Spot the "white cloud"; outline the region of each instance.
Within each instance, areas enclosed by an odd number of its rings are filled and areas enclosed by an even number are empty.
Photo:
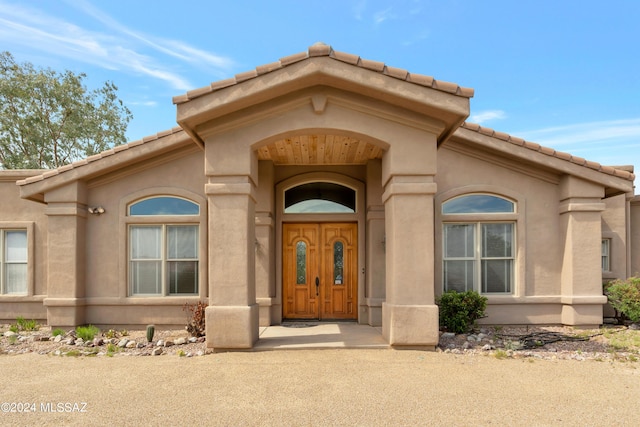
[[[471,115],[468,121],[478,124],[482,124],[488,121],[505,119],[507,116],[505,112],[501,110],[488,110],[482,111]]]
[[[119,70],[151,77],[164,82],[178,90],[189,90],[194,86],[177,72],[166,65],[169,61],[157,57],[158,54],[168,55],[192,66],[206,67],[213,75],[225,76],[235,63],[230,59],[207,52],[180,41],[158,38],[133,31],[84,1],[75,1],[69,3],[104,24],[111,31],[101,32],[88,29],[43,13],[39,10],[0,1],[0,40],[11,40],[11,43],[62,57],[112,70]]]
[[[578,144],[582,146],[592,144],[600,144],[606,141],[617,140],[634,140],[640,144],[640,118],[634,118],[632,119],[624,119],[605,121],[564,125],[522,132],[518,135],[527,139],[544,145],[557,146],[566,146]]]
[[[391,7],[387,8],[387,9],[376,12],[373,17],[375,24],[379,24],[389,19],[391,19],[395,16],[391,13],[392,9]]]

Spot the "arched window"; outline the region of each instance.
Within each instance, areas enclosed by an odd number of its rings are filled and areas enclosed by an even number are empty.
[[[506,219],[502,214],[513,214],[516,210],[516,204],[506,198],[485,194],[471,194],[450,199],[442,204],[443,232],[442,242],[443,264],[443,283],[445,291],[460,291],[475,290],[482,293],[509,294],[513,292],[514,268],[516,259],[515,254],[515,221]]]
[[[128,215],[136,218],[129,223],[128,231],[129,239],[129,284],[130,294],[135,296],[148,295],[198,295],[199,247],[199,225],[194,223],[200,212],[199,205],[186,199],[168,196],[158,196],[135,202],[128,206]],[[175,219],[182,216],[186,218],[183,220]]]
[[[356,191],[348,187],[333,183],[323,182],[315,182],[313,183],[303,184],[286,190],[284,195],[285,213],[354,213],[356,210]]]

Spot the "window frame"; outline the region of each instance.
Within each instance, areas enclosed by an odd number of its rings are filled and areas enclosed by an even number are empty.
[[[436,283],[440,284],[436,288],[437,295],[445,291],[445,281],[444,224],[454,223],[461,224],[475,223],[477,229],[480,223],[512,223],[512,250],[511,285],[510,292],[482,292],[480,279],[474,279],[474,290],[488,297],[490,302],[511,301],[524,295],[525,273],[523,266],[526,266],[526,255],[524,251],[526,200],[522,195],[512,190],[501,187],[488,185],[470,185],[441,192],[435,198],[435,241],[437,249],[435,255]],[[443,205],[448,201],[470,195],[487,195],[505,199],[513,204],[513,212],[444,213]],[[474,259],[477,271],[473,274],[480,278],[481,272],[481,262]],[[477,237],[473,245],[481,245]],[[473,256],[476,257],[477,249]]]
[[[122,295],[128,298],[165,298],[178,300],[186,298],[206,298],[207,294],[206,253],[207,246],[206,233],[206,200],[199,195],[182,190],[161,188],[163,189],[150,189],[133,194],[129,198],[121,200],[122,224],[123,228],[121,244],[124,261],[120,270],[120,275],[123,284]],[[136,226],[144,227],[161,226],[161,280],[160,293],[134,293],[134,285],[131,277],[132,257],[131,229]],[[197,264],[195,273],[197,277],[197,291],[193,293],[171,293],[169,274],[168,244],[167,231],[171,226],[197,226]],[[130,207],[141,201],[164,197],[183,199],[198,206],[199,213],[190,215],[181,214],[159,215],[130,215]]]
[[[465,291],[473,290],[483,295],[514,295],[514,285],[516,258],[516,221],[479,221],[455,222],[443,221],[442,226],[443,231],[442,248],[442,289],[446,292],[446,282],[447,270],[446,265],[448,261],[473,261],[473,282],[471,287],[465,286]],[[484,233],[484,225],[505,224],[511,225],[511,256],[499,257],[491,257],[483,255],[483,247],[485,246]],[[445,228],[450,225],[469,225],[474,227],[473,232],[473,243],[472,256],[458,257],[447,257],[446,248],[447,242]],[[483,263],[488,260],[506,260],[511,261],[511,265],[509,277],[509,292],[490,292],[481,290],[484,286],[483,279],[486,269],[483,269]]]
[[[34,296],[34,262],[33,264],[35,246],[33,242],[34,236],[34,226],[33,222],[0,222],[0,298],[6,297],[10,298],[30,296]],[[7,293],[6,290],[7,285],[6,280],[6,265],[10,263],[6,261],[5,246],[6,233],[16,231],[25,232],[26,236],[26,261],[12,264],[26,264],[26,276],[24,288],[24,292]]]
[[[601,240],[601,271],[604,273],[611,273],[611,254],[612,240],[611,238],[603,237]],[[605,269],[605,259],[607,264]],[[604,250],[606,245],[606,251]]]

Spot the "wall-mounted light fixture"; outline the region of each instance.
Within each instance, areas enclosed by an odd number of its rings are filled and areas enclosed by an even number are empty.
[[[101,206],[97,206],[99,207],[89,207],[88,210],[89,213],[95,215],[100,215],[104,213],[105,213],[105,209]]]

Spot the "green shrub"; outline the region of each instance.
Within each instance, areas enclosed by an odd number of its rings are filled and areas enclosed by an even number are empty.
[[[39,329],[39,326],[35,320],[31,319],[32,320],[27,320],[20,316],[16,318],[16,323],[19,330],[28,331],[35,331]]]
[[[64,330],[60,328],[57,328],[52,331],[52,336],[64,335],[65,334]]]
[[[148,325],[146,329],[146,334],[147,342],[152,343],[155,332],[155,326],[153,325]]]
[[[605,292],[612,307],[621,313],[634,323],[640,322],[640,277],[632,277],[625,280],[616,280],[607,284],[605,288]]]
[[[76,336],[84,341],[89,341],[93,340],[96,335],[100,334],[100,330],[96,327],[92,325],[86,326],[78,326],[76,329]]]
[[[453,291],[449,291],[444,293],[438,298],[436,302],[439,307],[439,318],[440,326],[450,332],[459,333],[464,333],[471,330],[476,320],[485,316],[487,298],[482,296],[474,291],[459,292]]]

